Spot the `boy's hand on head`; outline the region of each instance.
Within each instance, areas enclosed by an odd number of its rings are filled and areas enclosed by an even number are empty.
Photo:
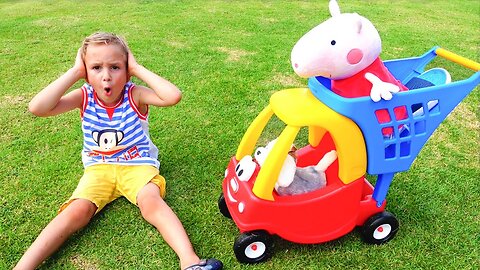
[[[129,78],[132,76],[137,76],[136,73],[136,71],[139,65],[135,58],[130,50],[128,52],[128,58],[127,62],[128,66],[128,74]]]
[[[79,48],[77,52],[75,63],[73,68],[75,69],[79,76],[79,79],[86,79],[86,70],[84,61],[82,57],[82,48]]]
[[[181,92],[176,85],[175,85],[146,68],[137,62],[131,51],[128,51],[127,66],[128,64],[127,81],[133,76],[144,82],[147,86],[138,87],[139,91],[134,91],[134,100],[138,106],[152,105],[155,106],[171,106],[177,104],[181,98]]]

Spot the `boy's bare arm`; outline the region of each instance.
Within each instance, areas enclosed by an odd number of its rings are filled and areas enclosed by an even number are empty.
[[[143,87],[138,87],[139,91],[135,91],[137,96],[136,99],[139,105],[169,106],[174,105],[180,101],[181,97],[181,91],[175,85],[144,67],[137,63],[131,52],[129,52],[128,63],[128,71],[130,76],[135,76],[147,84],[151,89]]]
[[[80,89],[77,89],[65,95],[66,91],[75,83],[79,80],[85,77],[85,68],[79,50],[78,52],[74,67],[70,68],[67,72],[62,75],[38,93],[29,103],[29,111],[38,116],[51,116],[66,112],[76,108],[80,108],[82,101],[82,93]]]

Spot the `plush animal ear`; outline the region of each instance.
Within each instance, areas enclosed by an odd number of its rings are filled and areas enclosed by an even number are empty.
[[[361,17],[359,15],[355,13],[357,16],[356,21],[357,33],[359,34],[361,33],[363,24],[362,21]]]
[[[293,182],[295,174],[296,168],[296,163],[293,157],[292,157],[288,155],[287,156],[280,172],[276,183],[281,187],[287,187]]]
[[[99,136],[99,132],[97,131],[93,131],[92,133],[92,137],[94,141],[98,144]]]
[[[271,150],[274,146],[278,139],[279,138],[275,138],[275,139],[269,142],[265,147],[267,149]]]
[[[329,10],[332,17],[339,15],[340,15],[340,9],[338,4],[336,0],[330,0],[329,5]]]

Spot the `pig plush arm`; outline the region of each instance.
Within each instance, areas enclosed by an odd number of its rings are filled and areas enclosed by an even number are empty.
[[[375,75],[371,73],[367,73],[366,72],[365,77],[368,81],[372,83],[372,88],[370,94],[371,99],[375,102],[376,102],[380,101],[383,97],[384,100],[388,100],[392,99],[392,93],[396,93],[400,91],[400,89],[397,85],[383,81]]]

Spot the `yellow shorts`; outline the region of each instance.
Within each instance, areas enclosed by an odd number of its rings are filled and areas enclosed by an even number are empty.
[[[110,164],[98,164],[86,168],[82,177],[77,187],[68,201],[67,201],[60,207],[59,212],[63,211],[74,199],[85,199],[90,201],[97,206],[96,214],[106,205],[119,197],[124,196],[132,203],[136,205],[137,201],[137,194],[147,183],[151,182],[157,185],[160,190],[160,196],[163,198],[166,192],[166,181],[159,173],[158,169],[152,166],[130,166]]]

